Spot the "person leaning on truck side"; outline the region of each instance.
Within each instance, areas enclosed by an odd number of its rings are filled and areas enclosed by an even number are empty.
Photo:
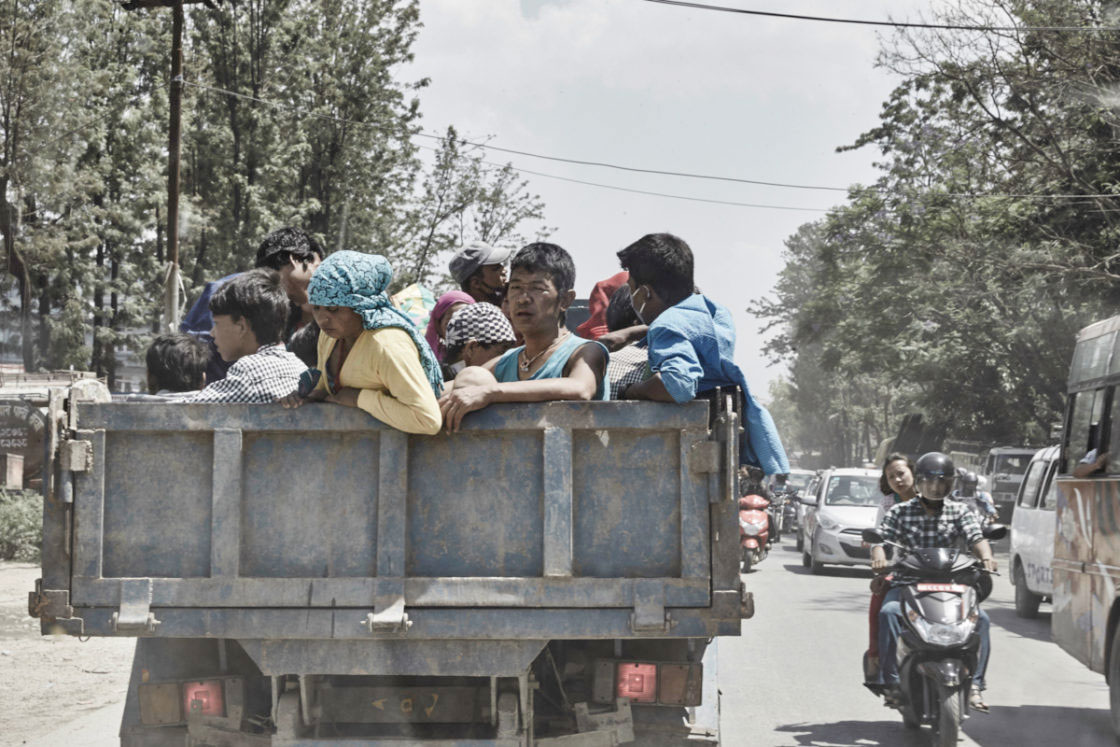
[[[1109,451],[1099,452],[1099,450],[1094,448],[1089,450],[1074,468],[1072,472],[1073,477],[1084,478],[1096,473],[1103,473],[1108,464],[1110,457]]]
[[[278,400],[295,386],[306,366],[283,346],[283,332],[288,316],[289,303],[278,272],[267,269],[255,269],[239,275],[219,288],[210,299],[209,306],[213,321],[211,333],[219,354],[230,365],[225,377],[209,384],[202,390],[179,401],[185,402],[248,403],[269,403]]]
[[[769,475],[788,475],[789,463],[770,413],[753,399],[741,370],[734,361],[735,333],[731,314],[727,309],[694,290],[692,251],[682,239],[667,233],[647,235],[617,253],[621,264],[630,274],[628,282],[633,306],[638,318],[650,327],[646,336],[651,377],[622,389],[620,398],[682,403],[692,400],[697,394],[721,386],[738,386],[743,394],[746,432],[740,446],[740,462],[759,466]]]
[[[311,305],[321,331],[318,346],[318,367],[307,372],[281,403],[286,407],[298,407],[307,402],[327,402],[360,408],[381,421],[404,432],[431,435],[439,432],[441,420],[437,396],[442,386],[442,376],[433,352],[407,317],[393,306],[386,291],[393,277],[392,267],[383,256],[342,250],[327,257],[317,269],[307,288]]]
[[[479,367],[469,367],[461,371],[439,402],[449,431],[457,431],[464,415],[497,402],[528,402],[607,399],[610,392],[605,377],[609,354],[601,343],[587,340],[569,332],[564,326],[565,312],[574,299],[575,268],[569,253],[555,244],[537,242],[522,248],[513,259],[507,296],[514,330],[523,334],[526,343]]]
[[[298,331],[314,325],[310,312],[306,291],[311,275],[325,255],[325,250],[311,235],[299,228],[283,227],[268,234],[258,247],[254,267],[276,270],[280,275],[282,284],[289,299],[289,313],[283,335],[283,341],[289,344]],[[218,289],[242,273],[235,273],[205,284],[202,293],[180,323],[180,331],[196,336],[208,344],[212,352],[207,368],[207,381],[212,384],[224,377],[230,364],[221,358],[210,335],[213,323],[208,301]]]

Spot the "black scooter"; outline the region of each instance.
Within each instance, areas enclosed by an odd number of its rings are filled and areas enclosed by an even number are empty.
[[[971,554],[949,548],[925,548],[907,551],[897,544],[887,542],[903,551],[892,571],[891,586],[902,590],[900,600],[903,612],[904,626],[897,645],[897,668],[902,699],[891,707],[898,709],[906,726],[914,729],[928,723],[933,729],[934,743],[940,747],[955,747],[962,719],[967,717],[971,687],[979,656],[980,636],[976,629],[980,602],[990,594],[992,586],[990,575]],[[983,527],[984,538],[991,540],[1002,539],[1008,530],[1002,524]],[[873,529],[862,531],[862,540],[873,544],[884,543],[883,538]],[[885,695],[886,687],[876,683],[864,682],[871,691],[880,696]],[[865,680],[869,678],[866,653],[864,662]]]

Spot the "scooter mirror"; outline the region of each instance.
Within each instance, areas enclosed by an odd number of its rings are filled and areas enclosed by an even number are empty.
[[[985,539],[994,540],[998,540],[1004,538],[1007,534],[1008,531],[1006,525],[996,524],[990,524],[982,527],[982,533]]]
[[[869,528],[862,530],[861,535],[863,541],[874,544],[884,543],[884,539],[878,532]]]

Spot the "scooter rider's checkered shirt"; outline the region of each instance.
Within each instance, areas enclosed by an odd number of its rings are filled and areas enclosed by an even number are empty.
[[[210,384],[200,391],[178,401],[193,403],[205,402],[218,403],[272,403],[296,390],[300,376],[307,367],[304,363],[281,344],[271,344],[260,347],[256,353],[242,357],[231,365],[225,378]]]
[[[970,548],[984,537],[975,515],[966,504],[951,500],[944,500],[940,511],[932,516],[925,509],[920,498],[916,497],[908,501],[894,506],[885,514],[878,532],[886,540],[894,542],[908,548],[953,548],[962,537]]]

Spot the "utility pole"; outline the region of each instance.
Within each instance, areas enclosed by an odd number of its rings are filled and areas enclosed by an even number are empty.
[[[184,85],[182,40],[184,24],[184,4],[202,3],[215,10],[214,0],[129,0],[122,3],[122,8],[129,11],[148,8],[171,7],[173,15],[171,73],[169,93],[168,178],[168,201],[167,230],[168,262],[165,279],[163,322],[161,326],[165,332],[173,333],[178,331],[180,318],[179,309],[180,304],[179,291],[181,283],[179,261],[179,209],[182,93]]]
[[[171,60],[171,76],[169,94],[170,113],[168,149],[168,251],[169,263],[165,288],[164,326],[167,333],[177,333],[180,319],[179,306],[180,269],[179,264],[179,210],[181,131],[181,108],[183,81],[182,37],[184,22],[183,0],[177,0],[173,7],[173,34]]]

